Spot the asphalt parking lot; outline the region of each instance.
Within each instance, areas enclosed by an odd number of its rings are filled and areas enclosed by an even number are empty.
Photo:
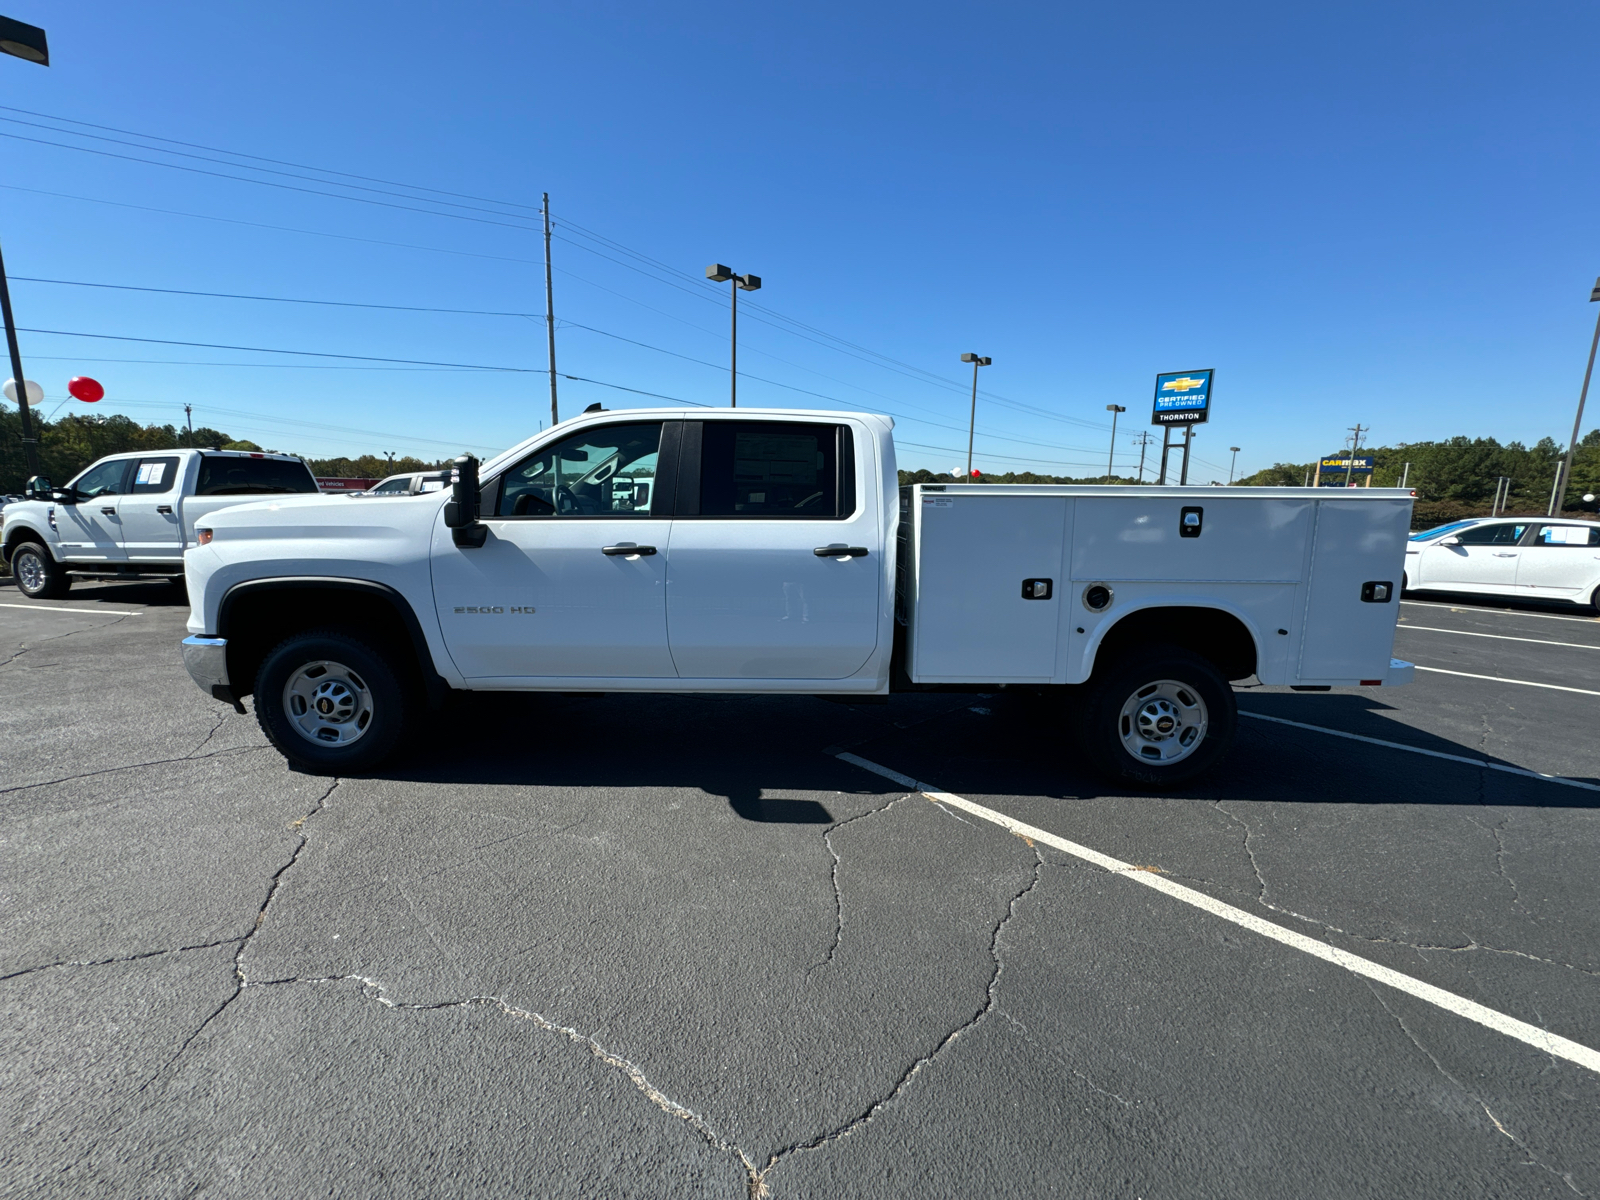
[[[198,693],[177,659],[187,609],[175,589],[159,584],[77,585],[68,600],[37,606],[0,587],[0,929],[0,1193],[45,1196],[1035,1196],[1136,1197],[1564,1196],[1600,1194],[1600,622],[1574,609],[1406,601],[1396,653],[1423,666],[1413,687],[1309,694],[1241,687],[1242,731],[1230,762],[1200,788],[1160,797],[1113,792],[1075,764],[1060,712],[1021,695],[895,697],[889,705],[850,707],[814,699],[480,696],[451,708],[400,762],[377,777],[331,781],[290,772],[254,724]]]

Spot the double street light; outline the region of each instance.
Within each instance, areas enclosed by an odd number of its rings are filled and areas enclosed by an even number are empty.
[[[969,422],[969,443],[966,470],[966,476],[969,480],[972,475],[972,460],[978,371],[978,367],[991,365],[992,359],[971,353],[963,353],[960,357],[961,361],[973,364],[973,377],[971,411]]]
[[[30,475],[37,475],[41,469],[37,441],[34,435],[28,392],[22,364],[3,259],[0,255],[0,313],[3,317],[11,366],[18,400],[24,453]],[[48,45],[45,30],[8,18],[0,17],[0,51],[43,66],[49,66]]]
[[[1109,485],[1114,479],[1114,467],[1113,469],[1116,430],[1118,415],[1127,411],[1126,407],[1113,404],[1109,404],[1104,407],[1113,414],[1110,448],[1108,452],[1108,467],[1106,480]]]
[[[731,353],[731,376],[730,407],[736,407],[737,401],[737,294],[739,290],[754,291],[761,287],[761,277],[749,274],[739,276],[722,264],[714,264],[706,268],[706,278],[714,282],[730,282],[735,286],[729,290],[732,298]]]

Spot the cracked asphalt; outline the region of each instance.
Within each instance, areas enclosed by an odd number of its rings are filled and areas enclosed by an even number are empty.
[[[419,743],[380,776],[331,780],[291,773],[254,725],[197,692],[176,655],[187,609],[160,584],[81,584],[47,613],[0,587],[0,1005],[0,1194],[24,1196],[1039,1196],[1130,1197],[1569,1196],[1600,1195],[1600,1076],[889,782],[835,757],[858,755],[1593,1048],[1600,1044],[1600,791],[1266,721],[1267,716],[1597,785],[1596,697],[1526,685],[1600,689],[1600,621],[1551,619],[1570,610],[1406,603],[1397,653],[1420,664],[1526,684],[1421,673],[1412,688],[1309,694],[1241,687],[1242,733],[1225,769],[1192,791],[1157,797],[1112,791],[1077,766],[1061,710],[1024,695],[901,697],[857,708],[809,698],[472,696],[432,719]]]

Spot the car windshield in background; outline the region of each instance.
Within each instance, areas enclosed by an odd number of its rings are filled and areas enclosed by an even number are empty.
[[[1435,528],[1410,535],[1409,541],[1415,542],[1431,540],[1471,526],[1478,522],[1470,520],[1454,522]]]
[[[304,463],[298,460],[262,459],[226,456],[205,456],[201,463],[195,495],[224,495],[319,492],[316,481]]]

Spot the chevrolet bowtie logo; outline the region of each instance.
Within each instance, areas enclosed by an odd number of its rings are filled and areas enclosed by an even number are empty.
[[[1162,384],[1162,390],[1168,390],[1183,393],[1196,388],[1205,387],[1205,379],[1185,376],[1170,380]]]

